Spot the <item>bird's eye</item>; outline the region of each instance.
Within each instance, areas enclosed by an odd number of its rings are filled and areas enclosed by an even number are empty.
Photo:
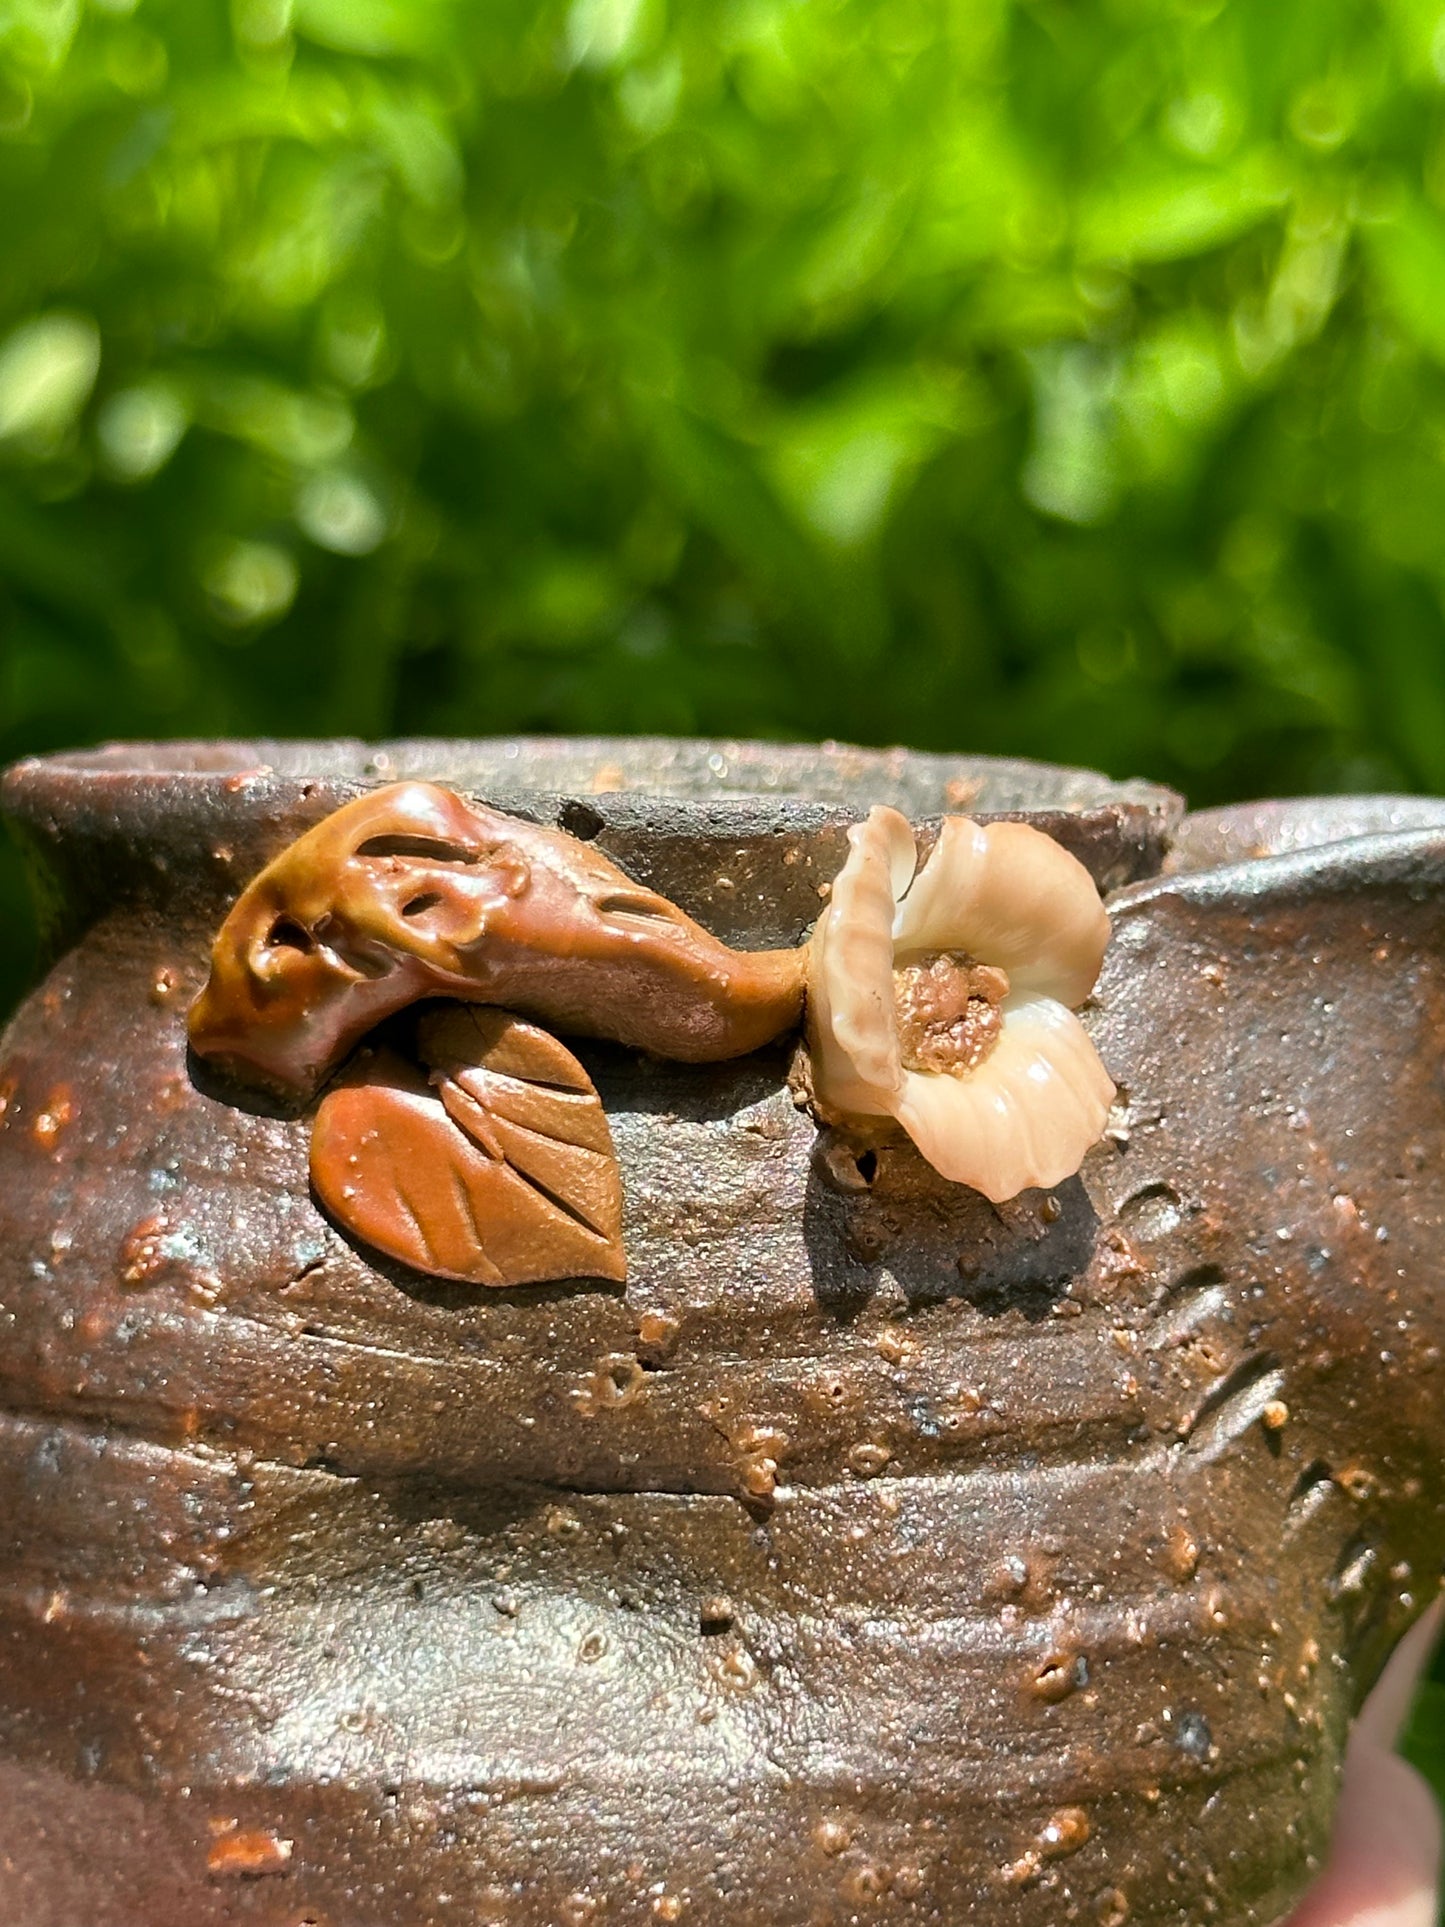
[[[313,947],[312,937],[295,919],[283,915],[274,922],[266,938],[266,949],[291,949],[303,954],[309,953]]]

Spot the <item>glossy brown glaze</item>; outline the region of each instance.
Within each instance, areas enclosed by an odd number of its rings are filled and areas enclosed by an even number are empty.
[[[605,1106],[626,1189],[627,1283],[485,1291],[435,1283],[338,1235],[309,1189],[310,1113],[241,1108],[186,1057],[185,1023],[218,921],[247,879],[365,779],[362,753],[208,748],[26,766],[6,792],[47,888],[55,965],[8,1031],[0,1064],[0,1901],[24,1927],[651,1927],[670,1918],[704,1927],[1060,1927],[1264,1927],[1285,1918],[1324,1851],[1349,1716],[1440,1572],[1445,1121],[1437,1068],[1445,1010],[1445,838],[1424,827],[1160,878],[1170,801],[1048,770],[728,746],[505,749],[403,746],[379,773],[448,781],[517,810],[498,773],[533,759],[547,821],[586,823],[607,855],[743,950],[797,944],[866,804],[890,800],[923,825],[952,808],[1034,814],[1111,888],[1115,936],[1086,1021],[1122,1098],[1077,1181],[997,1207],[940,1180],[899,1136],[860,1157],[794,1105],[787,1049],[689,1068],[599,1042],[575,1050]],[[675,797],[612,790],[613,772],[672,771]]]
[[[191,1042],[198,1053],[230,1072],[288,1093],[308,1096],[379,1021],[430,994],[467,998],[542,1020],[562,1030],[644,1048],[685,1061],[711,1061],[746,1054],[799,1021],[805,961],[797,951],[739,953],[709,934],[658,892],[641,886],[598,851],[569,833],[504,815],[433,784],[410,782],[382,788],[343,806],[275,858],[245,889],[216,938],[209,978],[190,1015]]]
[[[504,1011],[441,1005],[422,1016],[410,1054],[385,1045],[361,1048],[319,1105],[310,1147],[310,1174],[319,1202],[344,1229],[376,1250],[426,1275],[495,1287],[591,1277],[619,1282],[627,1275],[621,1233],[621,1180],[602,1103],[585,1070],[558,1040]]]

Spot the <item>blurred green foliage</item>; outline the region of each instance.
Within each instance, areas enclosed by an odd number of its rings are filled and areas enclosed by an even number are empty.
[[[177,0],[0,0],[0,757],[120,735],[567,729],[845,737],[1034,754],[1175,781],[1197,800],[1335,787],[1445,787],[1445,0],[674,0]],[[0,876],[0,909],[19,916],[14,870]]]
[[[1428,0],[689,0],[489,0],[90,0],[2,0],[0,20],[0,753],[135,733],[564,729],[753,732],[1016,750],[1178,780],[1196,797],[1343,785],[1445,787],[1445,4]]]

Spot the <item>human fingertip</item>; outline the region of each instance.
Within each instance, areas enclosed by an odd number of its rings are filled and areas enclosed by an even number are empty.
[[[1429,1786],[1412,1767],[1362,1734],[1350,1745],[1331,1855],[1322,1877],[1288,1927],[1436,1927],[1442,1827],[1438,1808]]]

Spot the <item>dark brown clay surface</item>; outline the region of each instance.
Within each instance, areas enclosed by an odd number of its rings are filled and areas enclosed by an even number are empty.
[[[0,1081],[0,1898],[24,1927],[444,1927],[693,1920],[702,1927],[1274,1923],[1287,1913],[1324,1851],[1346,1724],[1395,1639],[1433,1593],[1444,1550],[1440,1249],[1445,1208],[1445,832],[1401,829],[1162,878],[1173,800],[1065,771],[753,746],[172,746],[20,766],[6,799],[41,870],[57,961],[5,1037]],[[901,1138],[860,1157],[794,1105],[787,1045],[700,1069],[568,1039],[603,1099],[623,1174],[629,1283],[478,1293],[368,1259],[334,1230],[307,1187],[311,1113],[237,1102],[186,1059],[185,1022],[219,918],[263,862],[364,784],[420,774],[581,834],[731,945],[797,943],[863,809],[1031,813],[1112,888],[1116,935],[1087,1021],[1122,1098],[1079,1180],[999,1207],[939,1179]]]

